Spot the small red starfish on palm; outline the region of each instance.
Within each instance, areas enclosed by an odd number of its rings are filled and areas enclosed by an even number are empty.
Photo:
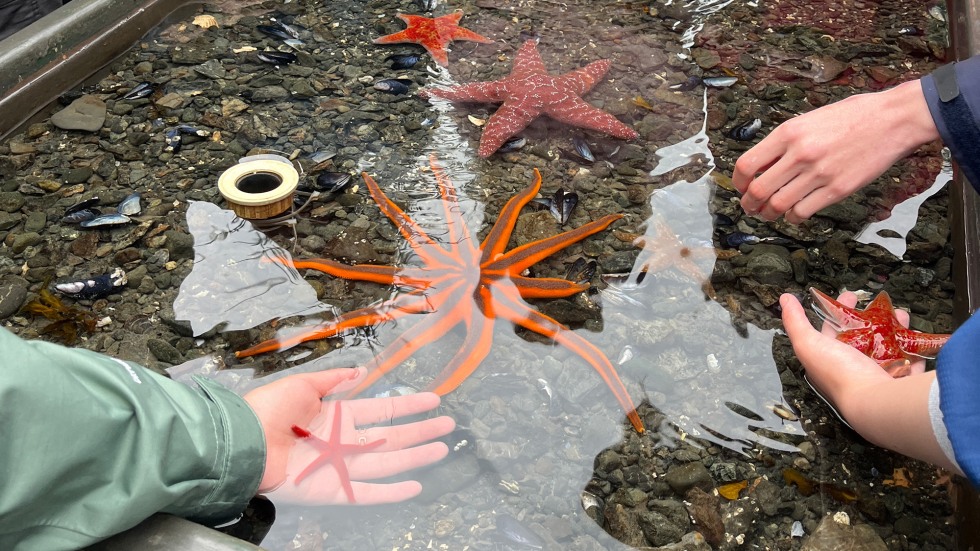
[[[338,277],[394,285],[410,289],[376,306],[355,310],[303,333],[281,340],[272,339],[235,354],[240,357],[284,349],[310,340],[332,337],[348,329],[369,326],[415,314],[426,314],[419,323],[406,331],[375,357],[368,366],[369,373],[348,395],[355,396],[391,371],[423,346],[437,341],[455,327],[463,324],[468,332],[459,350],[429,388],[441,396],[457,388],[479,365],[490,352],[496,320],[501,318],[551,339],[580,356],[598,372],[621,405],[638,433],[643,431],[643,425],[621,380],[606,356],[596,347],[555,320],[530,307],[523,299],[567,297],[586,290],[589,285],[556,278],[531,278],[520,274],[532,265],[564,248],[606,228],[622,215],[609,215],[578,228],[505,251],[521,209],[536,196],[541,184],[540,173],[535,169],[535,180],[528,188],[508,201],[482,244],[477,244],[462,218],[453,186],[432,157],[430,163],[439,186],[445,215],[448,220],[448,238],[445,246],[436,242],[381,191],[374,180],[365,173],[363,177],[371,194],[385,215],[393,221],[423,263],[424,267],[401,267],[374,265],[349,266],[326,259],[298,260],[277,259],[298,269],[315,269]]]
[[[342,444],[340,440],[341,436],[341,401],[335,401],[335,406],[329,440],[324,440],[314,435],[308,430],[295,425],[290,428],[294,434],[304,439],[321,452],[319,457],[315,460],[296,476],[293,483],[298,484],[310,474],[328,462],[332,465],[339,478],[350,503],[355,503],[352,484],[344,456],[356,453],[363,453],[374,449],[384,444],[386,439],[380,439],[370,443]]]
[[[446,48],[451,42],[463,40],[490,44],[492,40],[458,25],[463,14],[461,10],[451,14],[435,18],[413,15],[397,14],[396,16],[408,25],[406,29],[398,32],[374,39],[374,44],[416,43],[424,47],[438,64],[444,66],[448,66],[448,53]]]
[[[889,294],[884,291],[880,292],[864,310],[848,307],[815,288],[810,288],[814,308],[820,316],[839,331],[837,339],[852,346],[878,362],[892,377],[901,377],[909,374],[912,360],[923,358],[933,358],[950,337],[950,334],[932,334],[919,332],[906,328],[897,320]]]

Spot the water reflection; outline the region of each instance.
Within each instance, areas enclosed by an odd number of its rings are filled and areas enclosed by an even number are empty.
[[[942,190],[952,179],[952,167],[948,159],[944,159],[941,170],[930,187],[926,190],[909,198],[893,207],[888,217],[882,220],[871,223],[858,234],[854,239],[861,243],[879,245],[887,250],[897,258],[902,258],[907,248],[907,242],[906,237],[917,222],[921,205],[930,197]]]
[[[217,327],[224,331],[248,329],[275,318],[329,312],[330,308],[318,301],[315,292],[294,269],[270,260],[279,257],[289,257],[288,253],[267,236],[254,228],[250,222],[237,217],[234,213],[207,202],[190,202],[187,211],[188,229],[194,239],[195,263],[192,271],[182,283],[173,307],[176,319],[189,322],[194,335],[201,335]]]

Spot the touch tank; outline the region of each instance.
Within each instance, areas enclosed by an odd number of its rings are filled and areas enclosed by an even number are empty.
[[[4,325],[26,338],[71,338],[21,309],[47,283],[124,269],[128,277],[116,292],[92,299],[63,297],[77,345],[132,360],[178,377],[205,372],[242,391],[292,372],[371,363],[432,314],[416,314],[253,358],[237,357],[235,352],[358,309],[398,300],[406,288],[347,280],[267,260],[327,258],[350,265],[371,263],[413,268],[424,264],[367,191],[363,171],[434,240],[447,246],[464,228],[482,240],[508,200],[542,174],[541,193],[514,217],[514,235],[503,252],[618,214],[609,226],[529,266],[525,276],[583,282],[589,289],[561,299],[530,299],[530,307],[569,327],[568,341],[586,342],[598,355],[497,318],[491,346],[473,373],[445,395],[441,412],[457,419],[449,459],[419,474],[425,492],[415,500],[387,507],[277,508],[276,522],[249,539],[267,548],[737,548],[748,546],[793,549],[840,540],[912,549],[951,548],[949,475],[862,442],[806,386],[779,323],[776,299],[783,292],[888,291],[920,331],[948,332],[969,308],[970,287],[954,285],[953,257],[975,247],[973,196],[958,183],[938,146],[917,151],[859,194],[797,227],[743,217],[728,177],[739,154],[784,119],[850,94],[879,90],[927,73],[946,60],[946,9],[934,2],[571,2],[247,2],[173,5],[75,0],[31,29],[0,44],[2,132],[4,275]],[[527,124],[507,150],[480,157],[478,147],[496,105],[421,100],[418,90],[506,78],[527,39],[534,39],[547,74],[564,74],[608,58],[610,68],[582,98],[637,133],[629,140],[543,118]],[[297,215],[272,222],[238,218],[218,192],[217,179],[242,158],[258,154],[284,156],[317,197],[296,202]],[[430,344],[404,358],[361,395],[418,391],[431,385],[468,340],[457,326],[439,335],[417,330]],[[462,10],[461,24],[493,42],[453,42],[446,66],[414,44],[376,45],[374,40],[405,28],[396,13],[442,16]],[[97,195],[108,211],[135,191],[144,205],[134,219],[87,229],[63,220],[67,209]],[[104,121],[90,129],[67,129],[54,115],[84,95],[104,105]],[[594,367],[604,359],[616,374],[646,430],[641,434],[624,419],[625,407]],[[295,43],[259,30],[280,22],[300,31]],[[456,189],[451,212],[438,190],[440,169]],[[970,21],[968,7],[953,6],[959,24]]]

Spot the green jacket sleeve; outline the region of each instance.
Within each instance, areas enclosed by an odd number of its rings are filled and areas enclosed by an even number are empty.
[[[5,329],[0,330],[0,549],[77,549],[134,526],[155,512],[165,512],[212,524],[234,519],[257,491],[264,467],[265,445],[260,423],[243,399],[214,382],[199,378],[197,390],[173,381],[134,364],[88,351],[42,342],[22,340]]]

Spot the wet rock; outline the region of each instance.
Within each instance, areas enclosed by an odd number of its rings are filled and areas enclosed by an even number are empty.
[[[10,276],[0,281],[0,319],[5,319],[16,313],[24,303],[26,299],[28,291],[28,283],[25,279],[15,276]]]
[[[0,211],[11,213],[19,211],[26,204],[26,198],[22,193],[16,192],[0,192]]]
[[[29,247],[39,244],[42,240],[41,235],[36,232],[26,232],[21,234],[16,235],[12,241],[11,248],[15,254],[19,254]]]
[[[638,513],[629,509],[620,503],[607,504],[605,511],[606,530],[614,537],[629,546],[636,547],[647,547],[648,543],[645,535],[638,521]]]
[[[87,182],[92,177],[94,173],[93,169],[86,167],[82,167],[78,168],[72,168],[66,171],[63,178],[66,184],[71,185],[79,184]]]
[[[696,530],[700,532],[709,544],[716,547],[724,541],[725,527],[722,519],[720,503],[718,496],[710,494],[699,488],[695,487],[686,494],[685,499],[690,503],[687,507]]]
[[[178,365],[184,361],[183,355],[173,346],[167,342],[158,338],[150,338],[145,342],[150,353],[157,359],[163,362],[173,365]]]
[[[672,522],[666,517],[656,512],[650,511],[640,512],[637,519],[644,534],[650,545],[657,546],[662,546],[674,543],[679,542],[687,531],[687,522],[682,526]]]
[[[790,260],[790,254],[788,250],[780,246],[762,244],[754,246],[746,261],[745,269],[748,275],[760,283],[781,286],[788,284],[794,278],[793,266]]]
[[[887,551],[888,547],[871,526],[864,524],[854,526],[842,524],[835,521],[830,514],[823,518],[818,526],[809,537],[804,540],[800,551]]]
[[[14,214],[3,211],[0,211],[0,231],[8,230],[19,224],[24,217],[22,214]]]
[[[80,130],[92,132],[99,130],[105,122],[107,113],[106,104],[99,98],[89,95],[84,95],[74,101],[68,106],[53,115],[50,120],[53,125],[64,130]]]
[[[671,467],[665,475],[665,480],[674,492],[680,495],[685,495],[694,487],[709,489],[713,487],[714,483],[708,470],[701,462],[693,462],[685,464]]]

